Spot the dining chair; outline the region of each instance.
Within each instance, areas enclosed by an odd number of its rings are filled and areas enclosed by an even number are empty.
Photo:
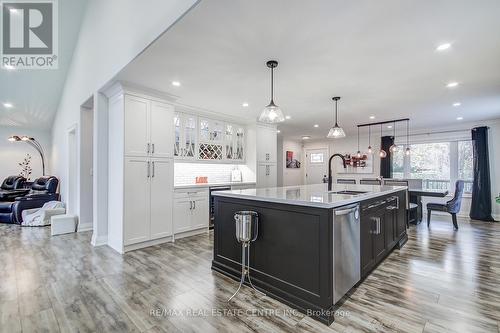
[[[428,227],[430,226],[431,214],[431,210],[438,211],[446,212],[451,214],[454,227],[455,230],[458,230],[458,226],[456,214],[459,213],[461,206],[462,198],[464,190],[464,180],[458,180],[455,184],[455,190],[454,197],[448,201],[444,204],[438,203],[427,203],[427,223]]]
[[[340,184],[356,184],[356,180],[354,179],[337,179],[337,183]]]
[[[360,181],[360,185],[381,185],[381,180],[376,178],[369,178],[371,179],[365,178],[367,179],[361,179]]]
[[[409,225],[409,223],[417,222],[418,216],[417,212],[418,208],[418,204],[409,202],[409,195],[408,190],[406,194],[407,198],[407,228]],[[391,186],[405,186],[409,189],[409,182],[408,180],[400,179],[384,179],[384,185]]]

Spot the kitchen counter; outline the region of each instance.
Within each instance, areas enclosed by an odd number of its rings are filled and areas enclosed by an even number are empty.
[[[214,192],[214,254],[212,269],[234,279],[236,288],[241,276],[241,244],[236,241],[235,213],[239,211],[255,211],[258,215],[258,237],[250,244],[250,275],[255,286],[265,292],[267,296],[274,298],[328,325],[334,320],[334,314],[343,297],[348,297],[348,291],[362,281],[395,248],[403,246],[407,240],[406,225],[407,187],[336,184],[329,193],[326,184],[222,191]],[[332,193],[346,191],[359,191],[353,195]]]
[[[256,185],[256,184],[255,180],[254,182],[225,182],[213,183],[183,184],[176,184],[174,185],[174,189],[180,189],[199,188],[206,188],[220,186],[225,186],[252,185]]]
[[[314,185],[308,185],[270,188],[262,188],[214,192],[213,195],[227,197],[269,202],[323,208],[333,208],[342,206],[398,192],[406,189],[408,187],[402,186],[355,185],[335,184],[329,193],[327,189],[327,184],[316,184]],[[366,192],[355,195],[339,194],[332,192],[346,191],[344,190]]]

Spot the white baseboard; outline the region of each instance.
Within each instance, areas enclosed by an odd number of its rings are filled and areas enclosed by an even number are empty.
[[[95,233],[92,235],[91,244],[95,247],[100,246],[107,245],[108,239],[107,235],[101,236],[96,236]]]
[[[93,222],[79,222],[78,225],[78,230],[76,231],[80,232],[89,231],[93,230]]]
[[[174,237],[174,241],[179,239],[205,233],[209,232],[209,228],[208,227],[204,227],[202,228],[193,230],[175,234]]]

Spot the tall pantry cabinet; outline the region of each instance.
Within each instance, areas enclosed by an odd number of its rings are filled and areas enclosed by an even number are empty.
[[[277,187],[277,127],[264,124],[258,124],[256,127],[256,160],[257,164],[256,169],[257,187],[261,188],[272,187]]]
[[[173,162],[173,123],[174,107],[160,97],[149,95],[117,85],[109,92],[108,123],[109,134],[108,157],[108,245],[120,253],[134,249],[149,246],[171,240],[173,232],[172,228]]]

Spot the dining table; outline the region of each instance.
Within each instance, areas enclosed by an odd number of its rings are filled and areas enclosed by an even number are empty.
[[[417,204],[417,215],[413,223],[417,224],[421,223],[423,216],[423,210],[422,197],[431,197],[442,198],[446,197],[449,193],[449,191],[445,189],[431,189],[413,188],[409,187],[408,191],[410,199],[410,203],[414,203]]]

